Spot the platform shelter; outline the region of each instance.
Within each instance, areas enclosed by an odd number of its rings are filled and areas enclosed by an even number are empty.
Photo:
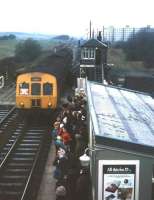
[[[147,94],[139,92],[111,86],[107,85],[104,85],[88,81],[87,84],[88,107],[89,115],[89,152],[91,159],[90,166],[92,181],[93,200],[150,200],[154,199],[152,195],[152,185],[154,166],[154,99]]]

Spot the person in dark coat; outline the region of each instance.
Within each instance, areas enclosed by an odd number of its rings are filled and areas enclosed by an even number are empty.
[[[89,200],[90,198],[91,184],[89,170],[88,168],[82,168],[80,172],[80,174],[77,180],[76,185],[76,189],[75,198],[73,199],[78,200]]]
[[[63,179],[65,175],[67,175],[68,170],[69,166],[68,165],[68,158],[66,154],[66,149],[65,149],[61,147],[60,146],[57,152],[57,155],[53,164],[56,168],[54,172],[54,178],[58,180],[59,180]]]
[[[75,155],[78,159],[82,154],[83,156],[84,151],[86,147],[86,143],[83,138],[81,134],[75,134],[76,143],[75,150]]]
[[[76,183],[79,173],[78,175],[78,171],[77,168],[73,167],[75,168],[71,168],[68,170],[67,177],[67,196],[68,200],[75,200],[74,196],[75,196],[76,187]]]

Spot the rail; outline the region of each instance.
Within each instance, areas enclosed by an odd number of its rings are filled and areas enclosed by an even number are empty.
[[[21,198],[21,200],[26,200],[27,193],[29,185],[30,185],[30,181],[32,180],[32,177],[34,173],[37,162],[39,159],[40,153],[43,145],[43,141],[40,146],[38,151],[37,152],[34,163],[33,164],[32,168],[29,175],[25,188],[23,194]]]
[[[9,111],[4,117],[4,119],[3,117],[0,121],[0,125],[6,120],[11,113],[13,113],[14,109],[15,111],[15,106],[13,106]]]
[[[41,117],[39,117],[41,122],[33,120],[28,119],[32,123],[29,123],[25,120],[17,123],[15,128],[11,127],[14,129],[14,134],[12,131],[11,135],[14,135],[12,139],[9,139],[7,147],[8,150],[4,158],[4,152],[3,155],[3,159],[0,165],[0,200],[6,199],[17,200],[15,199],[22,200],[26,200],[30,198],[35,199],[37,194],[37,190],[39,187],[39,185],[45,164],[47,153],[47,144],[50,140],[47,139],[48,134],[47,129],[48,131],[46,119],[43,123]],[[32,186],[35,182],[35,188]],[[20,120],[20,117],[17,118]],[[37,181],[35,181],[36,179],[37,177]]]
[[[19,139],[20,134],[16,139],[12,146],[9,150],[5,157],[1,163],[0,165],[0,169],[1,171],[4,166],[6,162],[12,151],[16,145]]]

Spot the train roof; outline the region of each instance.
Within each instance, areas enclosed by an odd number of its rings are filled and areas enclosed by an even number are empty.
[[[61,78],[60,77],[65,75],[66,73],[66,69],[59,66],[37,66],[27,69],[23,69],[20,73],[19,71],[18,75],[26,73],[37,72],[39,72],[51,74],[57,77],[57,78]]]
[[[60,67],[56,66],[36,66],[32,68],[25,71],[26,72],[42,72],[46,73],[55,74],[55,75],[62,69]]]
[[[151,154],[152,153],[154,154],[154,101],[150,95],[143,93],[122,88],[104,85],[88,81],[87,85],[87,89],[89,110],[91,114],[92,123],[94,127],[94,133],[96,144],[101,145],[114,145],[123,148],[133,149],[137,151],[143,150]]]

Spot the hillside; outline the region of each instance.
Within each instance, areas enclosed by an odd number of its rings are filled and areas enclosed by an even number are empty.
[[[14,54],[15,48],[18,42],[17,40],[0,40],[0,59],[2,59],[8,57],[14,56]]]
[[[139,61],[138,62],[132,61],[127,61],[126,56],[122,49],[109,48],[108,51],[108,64],[111,63],[115,65],[111,66],[111,71],[110,69],[109,74],[110,78],[114,84],[123,85],[124,85],[125,77],[138,77],[138,79],[142,77],[153,77],[154,75],[154,69],[148,69],[144,67],[144,63]],[[143,87],[144,88],[148,87],[146,82],[145,86],[142,79],[141,83],[143,84],[139,83],[140,86],[142,85],[142,88],[140,87],[140,89],[135,88],[136,82],[132,82],[133,86],[134,87],[130,87],[128,86],[127,88],[133,89],[133,88],[140,91],[143,91]],[[130,81],[129,86],[131,82],[132,81]],[[146,91],[150,91],[149,89]]]
[[[125,54],[122,49],[109,48],[108,51],[108,63],[114,63],[115,67],[119,68],[123,68],[127,70],[143,70],[144,68],[144,64],[142,62],[138,61],[134,62],[128,61],[127,62]]]
[[[137,74],[144,73],[148,74],[150,70],[145,69],[143,63],[141,62],[131,62],[126,60],[126,57],[122,49],[109,48],[108,51],[108,58],[107,63],[113,63],[114,65],[111,70],[111,75],[114,76],[125,76],[126,74],[137,73]],[[21,40],[17,40],[17,39],[15,40],[0,40],[0,60],[7,57],[11,57],[14,56],[15,48],[19,41],[23,41]],[[42,40],[37,40],[40,44],[45,52],[43,54],[41,57],[45,55],[46,53],[46,51],[50,51],[53,50],[54,47],[60,45],[58,44],[62,44],[62,42],[57,41],[53,39],[43,39],[45,40],[40,39]]]
[[[31,33],[17,32],[0,32],[0,36],[9,35],[11,34],[15,35],[17,39],[22,39],[20,40],[24,39],[24,40],[28,38],[32,38],[38,40],[44,39],[42,40],[46,39],[50,39],[56,35],[53,35],[49,34],[51,35],[46,34],[36,33]]]
[[[19,40],[13,39],[15,40],[0,40],[0,60],[7,57],[11,57],[14,56],[16,45],[17,45],[19,41],[20,42],[23,40]],[[59,42],[57,41],[55,41],[51,39],[50,40],[44,39],[44,40],[42,39],[40,40],[38,40],[38,41],[42,47],[43,50],[50,50],[55,46],[59,44]]]

